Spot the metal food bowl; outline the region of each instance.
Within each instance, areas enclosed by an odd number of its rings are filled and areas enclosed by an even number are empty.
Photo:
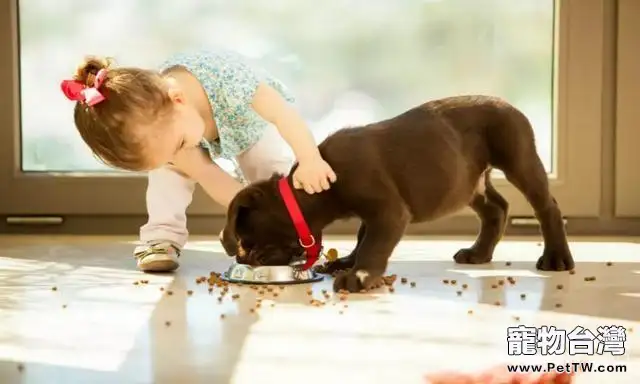
[[[317,282],[323,280],[323,276],[310,269],[306,270],[302,270],[295,266],[290,265],[284,266],[261,266],[253,267],[249,265],[236,263],[234,262],[227,271],[221,274],[220,278],[225,281],[232,283],[243,284],[251,284],[258,285],[262,284],[279,285],[290,285]]]

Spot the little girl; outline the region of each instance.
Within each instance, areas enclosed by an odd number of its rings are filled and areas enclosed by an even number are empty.
[[[74,79],[62,81],[62,90],[69,99],[77,102],[74,112],[75,124],[84,141],[99,158],[110,166],[131,171],[148,171],[147,206],[149,220],[140,230],[142,245],[133,252],[142,271],[166,272],[179,268],[177,258],[188,237],[186,226],[186,210],[192,199],[195,183],[199,183],[212,199],[225,208],[243,185],[213,162],[216,157],[237,161],[243,175],[249,182],[268,177],[274,172],[287,173],[293,162],[286,154],[286,143],[292,150],[300,166],[293,175],[294,186],[309,193],[318,193],[328,189],[337,178],[330,166],[322,159],[310,130],[292,105],[294,99],[280,82],[265,71],[251,66],[246,59],[232,52],[217,50],[178,54],[168,59],[158,71],[136,68],[113,68],[107,59],[89,58],[78,69]]]

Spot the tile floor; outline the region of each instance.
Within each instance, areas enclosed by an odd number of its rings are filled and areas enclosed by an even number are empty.
[[[536,363],[578,361],[626,366],[627,373],[594,373],[578,375],[577,383],[639,383],[640,371],[640,245],[637,239],[594,241],[577,239],[571,244],[577,263],[575,275],[537,273],[533,265],[541,249],[536,239],[506,240],[498,247],[493,264],[482,266],[457,266],[450,258],[459,247],[470,245],[470,239],[406,239],[396,250],[389,271],[417,283],[415,288],[397,282],[394,294],[382,289],[370,294],[351,295],[345,303],[333,297],[320,309],[309,304],[308,286],[288,286],[275,297],[267,291],[262,307],[252,314],[258,293],[246,287],[232,287],[230,293],[240,293],[240,300],[233,301],[229,294],[218,304],[218,289],[209,295],[206,285],[195,284],[196,277],[225,269],[229,263],[217,242],[192,240],[182,258],[182,268],[174,275],[144,275],[134,270],[131,239],[104,237],[0,237],[0,383],[48,384],[61,383],[301,383],[423,383],[423,374],[443,369],[476,370],[505,362],[531,364]],[[507,328],[518,326],[553,326],[568,332],[580,325],[596,333],[600,325],[624,326],[627,330],[624,354],[569,355],[551,356],[508,356]],[[352,239],[327,239],[327,245],[344,253],[353,245]],[[313,285],[314,298],[323,299],[321,289],[330,289],[330,279]],[[510,275],[517,283],[499,284]],[[139,279],[148,279],[148,285],[133,285]],[[456,280],[456,286],[443,284],[443,279]],[[584,281],[592,275],[596,281]]]

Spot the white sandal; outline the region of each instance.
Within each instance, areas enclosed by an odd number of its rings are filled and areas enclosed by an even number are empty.
[[[134,255],[137,261],[137,267],[144,272],[170,272],[176,270],[179,266],[178,258],[180,257],[181,250],[174,244],[168,241],[160,241],[157,242],[141,245],[135,248]]]

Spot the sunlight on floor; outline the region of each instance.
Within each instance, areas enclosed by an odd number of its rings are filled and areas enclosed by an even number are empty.
[[[139,290],[131,282],[140,277],[139,273],[128,270],[92,267],[78,267],[69,264],[5,258],[0,257],[0,283],[2,287],[0,322],[2,326],[0,330],[0,359],[25,362],[33,362],[106,371],[114,371],[118,369],[133,346],[137,335],[147,324],[156,304],[163,297],[159,290]],[[166,285],[174,279],[169,276],[148,276],[151,286]],[[106,327],[115,330],[105,339],[100,330]],[[13,339],[20,343],[10,343]]]
[[[395,294],[383,290],[351,296],[343,301],[331,292],[331,278],[314,285],[312,295],[307,294],[308,285],[279,288],[264,292],[235,286],[220,300],[219,287],[209,293],[206,284],[195,284],[196,277],[223,271],[231,262],[217,241],[192,241],[186,248],[176,275],[146,275],[136,271],[130,240],[110,238],[63,240],[5,242],[0,236],[0,364],[0,382],[44,383],[57,382],[113,383],[118,382],[162,383],[187,382],[253,383],[258,376],[265,382],[298,382],[302,376],[309,383],[343,382],[358,383],[389,382],[420,383],[425,373],[443,369],[480,370],[501,362],[523,363],[581,361],[626,364],[630,372],[615,375],[615,383],[636,383],[640,375],[638,359],[640,337],[632,330],[640,327],[638,272],[640,264],[634,260],[640,246],[632,241],[616,242],[577,241],[570,244],[577,262],[576,275],[540,272],[533,268],[542,248],[536,241],[516,240],[501,242],[493,263],[480,266],[455,265],[450,257],[459,249],[472,243],[458,239],[433,240],[409,239],[399,245],[388,269],[416,285],[396,283]],[[507,328],[523,324],[529,326],[551,325],[570,331],[579,325],[595,331],[600,325],[620,325],[629,330],[624,356],[507,356]],[[352,239],[329,238],[325,247],[336,247],[344,256],[354,244]],[[603,383],[604,374],[584,374],[576,383]],[[310,305],[311,298],[326,302],[319,308]],[[24,373],[5,363],[24,364]],[[596,281],[585,281],[588,276],[598,277]],[[148,284],[133,284],[146,279]]]

